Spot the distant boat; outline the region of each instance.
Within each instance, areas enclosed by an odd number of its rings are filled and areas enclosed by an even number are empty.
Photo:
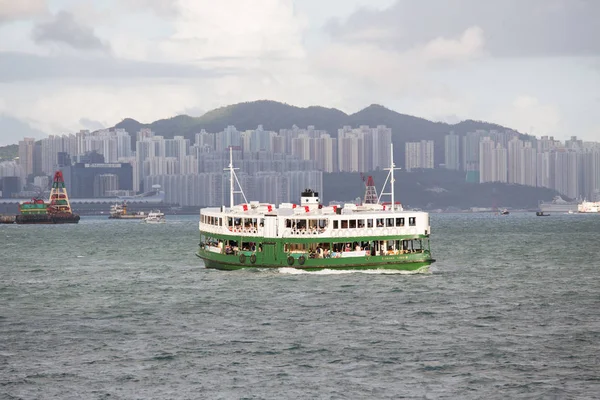
[[[500,213],[500,215],[509,215],[509,211],[507,209],[503,209]]]
[[[127,213],[127,206],[125,202],[121,202],[123,203],[118,203],[111,206],[110,211],[109,219],[144,219],[148,216],[143,212]]]
[[[580,213],[600,213],[600,201],[594,202],[583,201],[583,202],[578,205],[578,210],[576,210]]]
[[[536,216],[549,216],[551,215],[542,211],[537,211],[536,214]]]
[[[163,213],[158,210],[154,210],[150,212],[149,212],[147,216],[143,221],[147,223],[165,223],[166,221],[164,213]]]

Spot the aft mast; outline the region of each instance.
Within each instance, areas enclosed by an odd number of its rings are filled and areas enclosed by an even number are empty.
[[[393,144],[391,144],[390,149],[390,167],[384,169],[389,171],[389,172],[385,182],[381,193],[378,199],[378,204],[380,201],[382,196],[387,195],[391,196],[391,209],[395,211],[396,207],[394,189],[394,185],[395,181],[394,176],[394,170],[399,170],[402,168],[396,168],[393,157]],[[389,179],[390,183],[390,192],[385,192],[385,188]]]
[[[242,194],[242,195],[246,204],[248,202],[237,177],[235,170],[239,168],[233,168],[232,153],[232,148],[230,145],[229,150],[229,160],[230,158],[229,166],[224,170],[229,170],[230,174],[230,208],[233,208],[234,204],[234,194],[237,193]],[[234,180],[237,184],[240,190],[235,191],[235,185]]]

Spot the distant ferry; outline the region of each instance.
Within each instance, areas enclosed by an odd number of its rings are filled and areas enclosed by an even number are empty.
[[[566,201],[560,196],[555,196],[551,202],[541,202],[539,205],[539,210],[543,212],[550,213],[559,213],[578,212],[578,201]]]
[[[197,254],[208,268],[231,270],[242,268],[275,268],[288,267],[307,270],[342,269],[369,269],[426,270],[434,260],[431,255],[429,241],[431,230],[428,212],[405,211],[401,204],[394,201],[394,163],[392,158],[388,178],[391,188],[389,193],[381,193],[391,196],[391,203],[380,203],[376,193],[372,201],[365,200],[362,204],[347,203],[342,207],[321,205],[317,192],[307,189],[302,193],[299,205],[286,203],[277,206],[253,201],[236,205],[232,202],[234,193],[244,193],[234,191],[234,181],[239,183],[235,175],[230,152],[230,207],[206,208],[201,210],[199,224],[200,242]]]
[[[163,213],[159,210],[153,210],[148,213],[148,214],[144,220],[144,222],[149,223],[165,223],[166,221],[165,214]]]
[[[578,205],[577,210],[580,213],[599,213],[600,211],[600,201],[598,202],[590,202],[584,201]]]
[[[148,216],[144,212],[140,212],[128,213],[127,209],[126,201],[122,203],[118,203],[111,206],[110,212],[109,219],[144,219]]]

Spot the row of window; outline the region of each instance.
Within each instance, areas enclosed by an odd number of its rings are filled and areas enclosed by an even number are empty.
[[[333,229],[348,229],[382,227],[405,227],[405,217],[399,217],[397,218],[354,219],[333,220]],[[328,224],[328,220],[324,219],[285,219],[285,225],[287,228],[298,229],[322,229],[326,228]],[[256,228],[259,221],[257,218],[237,218],[227,217],[227,227],[251,227]],[[201,215],[201,222],[211,225],[219,226],[223,226],[223,218],[204,215]],[[408,217],[408,226],[416,226],[416,217]],[[260,226],[264,225],[264,219],[260,218]]]
[[[367,228],[380,227],[405,227],[405,217],[399,217],[397,218],[389,218],[363,219],[356,219],[358,220],[351,219],[347,220],[333,221],[333,229],[346,229],[363,228],[366,226]],[[416,217],[408,217],[408,226],[416,226]]]

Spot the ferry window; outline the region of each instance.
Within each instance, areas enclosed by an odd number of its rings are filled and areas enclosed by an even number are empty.
[[[409,226],[416,226],[416,217],[409,217]]]
[[[384,225],[384,220],[383,218],[379,218],[375,221],[377,221],[377,227],[383,227]]]
[[[323,219],[322,219],[318,221],[318,224],[319,228],[323,229],[327,227],[327,220]]]
[[[404,225],[404,218],[396,218],[396,226],[399,227],[403,227]]]
[[[223,220],[220,216],[218,222],[219,222],[218,225],[221,226],[223,225]]]
[[[374,226],[373,221],[373,219],[367,219],[367,226],[368,228],[372,228]]]
[[[349,223],[349,228],[353,229],[356,228],[356,220],[350,220]]]
[[[286,228],[291,228],[292,226],[291,220],[289,219],[287,219],[285,220]]]
[[[261,218],[260,221],[260,227],[263,227],[264,225],[264,218]]]
[[[333,229],[338,229],[338,222],[339,221],[335,220],[333,222]]]
[[[394,227],[394,218],[387,218],[386,221],[386,227]]]
[[[229,227],[233,226],[232,219],[232,217],[228,217],[227,220],[228,221],[227,224]]]
[[[360,228],[364,228],[365,224],[363,219],[359,219],[357,222],[357,227]]]
[[[341,229],[347,229],[348,227],[348,220],[342,220],[341,223]]]

